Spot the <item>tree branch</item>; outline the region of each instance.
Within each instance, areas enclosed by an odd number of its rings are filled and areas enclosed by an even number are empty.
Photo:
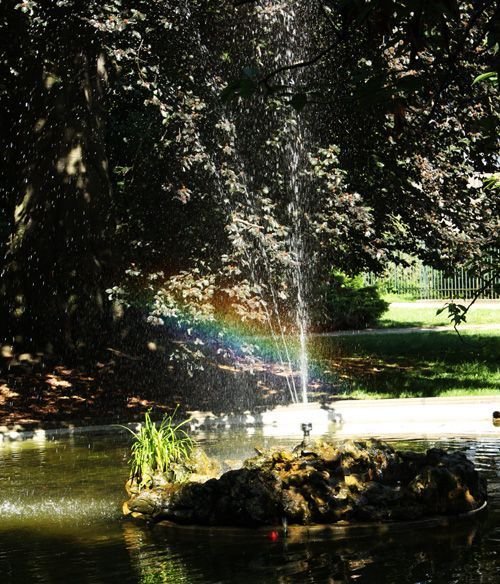
[[[432,118],[439,106],[446,90],[455,78],[453,74],[454,64],[464,49],[470,32],[474,27],[479,19],[489,7],[493,4],[494,0],[487,0],[482,5],[477,7],[475,12],[471,17],[466,26],[461,39],[454,51],[450,52],[447,57],[448,65],[447,71],[438,88],[435,100],[429,112],[425,118],[425,123],[428,123]],[[442,64],[445,59],[444,58],[439,60],[438,67]]]
[[[279,67],[270,72],[258,81],[270,90],[272,88],[269,82],[271,78],[285,71],[290,71],[311,66],[317,63],[330,53],[335,48],[342,42],[346,40],[350,32],[349,28],[346,26],[342,32],[340,32],[335,28],[333,23],[326,11],[323,3],[321,3],[321,9],[325,17],[334,29],[336,35],[336,39],[326,47],[314,56],[308,59]],[[372,6],[358,21],[357,24],[358,26],[364,23],[368,18],[373,8]]]
[[[236,8],[245,4],[253,4],[257,2],[259,0],[234,0],[234,4]]]
[[[313,57],[307,60],[302,61],[293,63],[288,65],[284,65],[270,72],[265,76],[258,81],[267,87],[269,84],[269,80],[279,74],[286,71],[290,71],[302,68],[311,66],[318,62],[336,47],[342,39],[337,39],[332,43]]]

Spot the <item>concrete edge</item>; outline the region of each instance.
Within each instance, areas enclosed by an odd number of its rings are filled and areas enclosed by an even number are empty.
[[[324,406],[318,403],[294,404],[251,412],[214,414],[210,411],[190,411],[189,429],[197,435],[213,432],[232,430],[248,430],[265,429],[268,436],[284,437],[295,435],[300,436],[302,423],[312,422],[313,426],[312,435],[320,436],[332,432],[340,438],[371,435],[379,437],[420,437],[424,438],[452,436],[461,437],[488,436],[500,436],[500,426],[493,424],[492,415],[495,410],[500,411],[500,396],[475,396],[460,398],[418,398],[371,400],[339,400]],[[20,426],[12,428],[0,425],[0,444],[28,440],[40,442],[75,436],[115,434],[129,430],[136,431],[142,426],[140,422],[82,426],[74,425],[56,428],[24,430]]]

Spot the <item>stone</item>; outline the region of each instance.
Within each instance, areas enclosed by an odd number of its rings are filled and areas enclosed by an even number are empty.
[[[154,488],[132,494],[126,508],[128,512],[142,514],[152,520],[166,519],[182,523],[246,526],[279,525],[284,519],[290,524],[308,525],[314,523],[326,524],[339,522],[412,520],[439,515],[453,515],[475,510],[486,500],[486,485],[472,463],[460,452],[448,453],[439,449],[431,449],[424,453],[397,452],[389,445],[377,440],[362,441],[349,441],[340,446],[322,442],[308,445],[307,449],[261,451],[254,457],[245,461],[242,468],[225,472],[219,479],[173,484],[157,481]],[[216,469],[205,461],[212,472]]]
[[[127,508],[132,513],[139,513],[153,518],[163,507],[163,492],[160,490],[144,490],[127,502]]]

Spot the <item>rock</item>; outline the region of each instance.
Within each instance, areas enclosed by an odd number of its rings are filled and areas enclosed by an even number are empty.
[[[288,523],[306,524],[310,522],[312,518],[308,504],[305,498],[295,487],[287,488],[283,493],[283,498],[282,500],[284,517],[287,517]]]
[[[395,451],[391,446],[377,440],[363,441],[347,441],[341,447],[324,442],[308,445],[307,450],[258,452],[257,456],[245,461],[242,468],[224,473],[220,478],[174,485],[156,483],[156,487],[133,495],[127,506],[128,511],[145,515],[153,519],[167,519],[183,523],[248,526],[280,524],[285,519],[291,524],[332,523],[340,521],[372,521],[416,519],[439,514],[455,514],[477,509],[486,499],[485,484],[470,461],[460,452],[448,453],[438,449],[431,449],[424,454]]]
[[[132,513],[139,513],[151,517],[155,517],[161,510],[163,506],[163,490],[144,490],[134,497],[130,499],[127,503],[128,510]]]
[[[122,513],[126,516],[131,514],[132,512],[129,507],[128,502],[124,502],[122,505]]]
[[[423,467],[410,483],[409,488],[414,495],[417,502],[422,502],[431,513],[440,514],[450,514],[464,513],[478,508],[486,498],[486,486],[473,465],[462,452],[454,452],[449,454],[442,450],[432,449],[427,452]]]
[[[215,477],[219,475],[221,471],[221,467],[219,463],[213,459],[212,459],[200,448],[196,448],[193,452],[191,457],[192,461],[191,465],[193,474],[208,477]]]
[[[151,475],[143,476],[142,485],[137,479],[129,479],[125,485],[125,489],[128,495],[132,497],[148,489],[162,489],[167,488],[171,485],[186,482],[204,482],[221,474],[221,466],[217,461],[210,459],[203,450],[197,448],[192,451],[189,461],[181,463],[172,463],[166,472],[157,472]]]

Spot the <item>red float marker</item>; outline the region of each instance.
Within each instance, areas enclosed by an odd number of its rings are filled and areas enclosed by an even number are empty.
[[[274,531],[269,532],[268,537],[270,540],[270,541],[274,542],[278,540],[279,538],[279,534],[277,531],[273,530]]]

